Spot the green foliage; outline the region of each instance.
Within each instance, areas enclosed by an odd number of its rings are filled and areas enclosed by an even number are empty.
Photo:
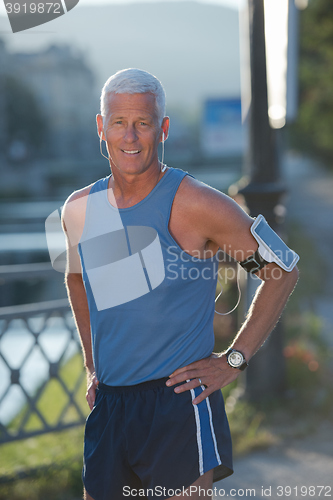
[[[289,228],[289,244],[301,257],[298,265],[300,273],[300,278],[288,304],[288,310],[284,318],[285,330],[285,345],[284,354],[286,361],[288,392],[289,401],[286,402],[289,412],[299,417],[306,413],[310,418],[317,419],[332,414],[333,410],[332,402],[329,396],[332,390],[332,382],[329,368],[331,355],[322,334],[323,322],[316,312],[315,303],[323,292],[323,285],[327,278],[325,264],[312,240],[303,233],[299,225],[292,223]]]
[[[333,128],[333,6],[332,0],[311,0],[307,9],[301,12],[300,17],[300,64],[299,68],[300,90],[300,103],[298,121],[291,129],[292,142],[302,149],[320,156],[325,160],[331,162],[333,158],[333,144],[332,140]]]
[[[316,297],[322,293],[323,288],[327,275],[325,262],[318,251],[314,241],[303,232],[299,224],[294,221],[290,221],[288,225],[288,245],[300,255],[300,259],[297,265],[299,272],[299,281],[288,303],[288,312],[299,311],[300,304],[306,301],[311,304]]]
[[[12,482],[0,484],[0,500],[68,500],[81,499],[83,490],[81,477],[82,467],[82,460],[77,459],[62,464],[60,467],[56,467],[41,469],[29,477]]]
[[[227,413],[231,431],[233,446],[233,451],[235,456],[244,455],[252,451],[266,448],[278,442],[278,438],[266,427],[266,414],[254,405],[245,400],[240,400],[236,402],[233,409],[228,411],[228,399],[233,397],[232,392],[226,402]]]

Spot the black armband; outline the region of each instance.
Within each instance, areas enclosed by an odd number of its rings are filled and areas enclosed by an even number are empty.
[[[266,260],[262,258],[259,252],[259,250],[257,250],[257,251],[245,260],[239,263],[246,271],[253,274],[254,273],[260,270],[269,263]]]

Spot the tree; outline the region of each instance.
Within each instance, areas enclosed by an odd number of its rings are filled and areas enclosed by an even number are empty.
[[[310,0],[308,8],[301,12],[300,21],[300,65],[299,69],[300,85],[300,103],[298,120],[292,128],[292,135],[294,144],[304,150],[317,154],[331,164],[333,159],[333,27],[333,0]]]

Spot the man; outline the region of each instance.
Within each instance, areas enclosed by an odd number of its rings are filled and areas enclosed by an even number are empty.
[[[204,490],[209,495],[213,482],[232,473],[230,436],[220,389],[235,380],[273,329],[297,280],[297,267],[287,273],[273,262],[269,263],[257,254],[258,243],[250,231],[253,220],[227,196],[199,182],[185,172],[162,165],[158,158],[158,145],[168,137],[169,119],[165,114],[165,95],[162,85],[154,76],[141,70],[131,69],[118,72],[106,82],[101,95],[101,114],[97,115],[97,128],[101,143],[105,141],[112,174],[71,195],[64,206],[63,223],[68,242],[67,290],[82,344],[88,381],[87,400],[91,410],[86,426],[83,476],[86,500],[116,500],[130,496],[153,498],[202,498]],[[234,351],[214,354],[213,324],[218,248],[227,248],[230,255],[242,262],[255,254],[259,262],[257,274],[262,280],[247,317],[231,346]]]

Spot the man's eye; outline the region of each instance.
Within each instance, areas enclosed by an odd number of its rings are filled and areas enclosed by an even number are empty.
[[[144,122],[140,122],[140,125],[144,125],[144,126],[148,124]]]

